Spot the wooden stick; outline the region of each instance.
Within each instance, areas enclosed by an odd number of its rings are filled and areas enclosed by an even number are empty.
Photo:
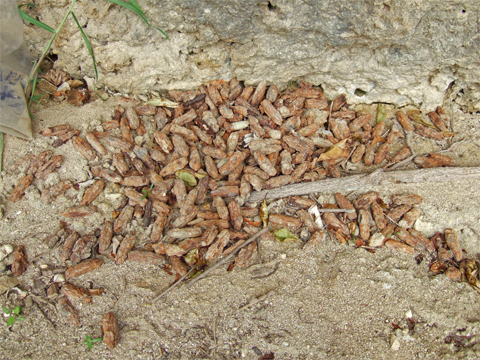
[[[357,211],[353,209],[318,209],[319,213],[325,213],[329,212],[334,213],[354,213]]]
[[[193,285],[194,283],[203,278],[218,267],[225,263],[233,257],[236,253],[249,244],[254,241],[260,236],[269,231],[269,230],[268,226],[254,235],[243,244],[240,246],[229,255],[207,270],[197,277],[191,280],[188,284],[189,287]]]
[[[186,277],[190,275],[190,274],[195,268],[195,266],[191,266],[193,267],[183,276],[177,281],[168,288],[162,293],[153,299],[152,302],[153,303],[155,302],[163,296],[167,294],[169,292],[174,288],[180,284]]]
[[[424,183],[428,182],[432,183],[473,179],[480,180],[480,167],[446,167],[444,168],[433,168],[402,171],[395,171],[389,172],[381,171],[368,174],[353,175],[345,177],[328,179],[312,182],[287,185],[276,189],[259,191],[253,192],[247,200],[249,202],[258,202],[264,199],[275,199],[297,195],[305,195],[313,193],[326,192],[350,191],[377,186],[381,184],[387,186],[400,183]]]

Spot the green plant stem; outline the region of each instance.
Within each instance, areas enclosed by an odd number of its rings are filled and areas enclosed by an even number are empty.
[[[55,31],[55,32],[44,50],[40,58],[36,63],[31,72],[28,79],[27,84],[25,96],[27,98],[29,98],[28,90],[28,86],[37,72],[40,65],[43,60],[46,56],[53,42],[63,26],[67,18],[70,14],[77,0],[73,0],[73,1],[69,9],[65,15],[62,21]]]

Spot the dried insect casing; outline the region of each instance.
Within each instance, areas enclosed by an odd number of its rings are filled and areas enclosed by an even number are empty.
[[[389,143],[385,143],[381,145],[374,157],[374,161],[373,164],[376,165],[377,165],[383,162],[386,158],[390,147]]]
[[[396,227],[395,230],[395,236],[402,241],[412,247],[420,251],[424,249],[424,245],[421,240],[421,239],[417,237],[413,237],[407,230],[407,229],[400,227]]]
[[[128,254],[133,248],[135,244],[135,239],[136,239],[135,235],[131,234],[129,234],[125,236],[125,237],[121,242],[116,255],[115,261],[117,265],[120,265],[124,263],[128,256]]]
[[[155,171],[157,167],[148,152],[147,149],[141,147],[137,145],[135,145],[133,149],[133,151],[138,158],[150,169]]]
[[[77,240],[73,247],[72,252],[70,259],[73,263],[77,263],[82,260],[86,259],[90,257],[92,248],[95,244],[97,239],[93,234],[84,236]]]
[[[265,188],[268,189],[272,189],[280,187],[288,184],[294,181],[294,177],[291,175],[278,175],[280,176],[273,177],[266,181],[265,184]]]
[[[72,207],[62,212],[62,216],[70,218],[77,218],[84,217],[90,215],[96,211],[98,209],[94,206],[78,206],[76,207]]]
[[[243,216],[241,215],[240,208],[236,200],[232,199],[229,204],[228,207],[231,221],[232,225],[235,230],[241,230],[243,222]]]
[[[263,109],[267,115],[276,125],[281,126],[283,122],[283,118],[276,108],[273,106],[271,102],[267,100],[263,100],[260,105],[264,108]]]
[[[218,171],[217,166],[213,159],[209,156],[207,154],[204,158],[205,166],[207,174],[213,179],[218,179],[220,175]]]
[[[435,253],[435,247],[432,241],[426,237],[418,231],[414,229],[408,229],[408,231],[412,237],[416,239],[419,243],[421,243],[426,250],[431,253]]]
[[[173,136],[172,134],[171,140],[175,150],[180,156],[184,157],[188,157],[189,155],[189,147],[185,141],[182,136],[174,134]]]
[[[74,136],[78,136],[80,133],[80,131],[75,129],[73,130],[71,130],[63,134],[58,136],[58,137],[52,144],[52,146],[56,148],[64,144]]]
[[[384,244],[386,247],[408,254],[412,255],[415,254],[415,250],[413,247],[399,241],[393,240],[387,240]]]
[[[128,121],[129,125],[130,128],[135,130],[136,129],[140,126],[140,120],[137,114],[133,108],[131,107],[127,107],[125,114]]]
[[[183,126],[197,118],[197,114],[194,109],[192,109],[190,110],[184,114],[178,117],[173,120],[173,123],[180,126]]]
[[[108,348],[113,349],[115,348],[118,341],[118,337],[119,331],[116,317],[113,312],[107,312],[103,317],[101,322],[103,342],[107,345]]]
[[[399,122],[405,130],[407,132],[411,132],[415,131],[415,127],[413,125],[410,119],[401,111],[397,111],[396,115]]]
[[[210,179],[207,174],[206,176],[205,176],[199,181],[196,190],[197,188],[197,195],[196,202],[194,202],[198,205],[202,204],[205,200],[206,194],[207,196],[208,184]]]
[[[381,230],[385,229],[387,225],[383,211],[383,210],[379,204],[375,202],[371,203],[371,208],[374,220],[378,229]]]
[[[168,215],[164,213],[159,213],[155,222],[154,223],[151,234],[151,239],[153,243],[157,242],[161,239],[163,232],[165,226],[167,221]]]
[[[276,176],[277,172],[274,166],[264,154],[258,152],[254,152],[254,157],[257,162],[257,163],[263,171],[271,177]]]
[[[359,130],[370,121],[371,117],[370,113],[366,115],[361,115],[359,116],[355,119],[348,125],[350,132],[354,132]]]
[[[92,174],[97,177],[101,177],[109,181],[114,183],[118,183],[122,181],[123,179],[120,175],[108,169],[106,169],[102,167],[92,167],[91,170]]]
[[[358,220],[361,239],[366,242],[369,240],[370,236],[370,223],[373,221],[372,218],[370,211],[364,208],[363,208],[359,210],[359,220]]]
[[[120,126],[122,140],[129,143],[133,143],[133,138],[130,127],[128,121],[125,117],[122,117],[119,124]]]
[[[416,133],[419,135],[438,141],[444,140],[445,138],[442,132],[436,130],[431,128],[428,128],[420,124],[416,124]]]
[[[220,128],[217,120],[211,111],[205,111],[202,115],[202,119],[204,123],[208,126],[209,130],[214,131],[212,132],[217,133],[218,132]]]
[[[182,136],[182,137],[188,141],[192,142],[196,142],[199,140],[195,132],[185,127],[174,124],[172,124],[170,128],[171,133]]]
[[[187,165],[189,161],[187,157],[183,157],[170,163],[166,166],[160,171],[160,175],[164,177],[170,175],[174,174],[177,171],[182,169]]]
[[[411,151],[409,147],[407,146],[405,146],[390,160],[390,163],[394,164],[406,159],[407,157],[411,155]]]
[[[439,166],[454,166],[456,165],[456,161],[453,159],[447,156],[441,154],[431,153],[431,154],[428,155],[431,156],[429,157],[441,165]]]
[[[215,207],[220,218],[221,219],[225,220],[229,220],[229,212],[222,197],[218,196],[212,196],[213,198],[213,206]]]
[[[92,132],[88,132],[85,137],[88,142],[92,147],[94,149],[99,153],[103,155],[107,155],[107,151],[97,138]]]
[[[145,176],[125,176],[121,182],[122,185],[129,187],[139,187],[148,185],[150,183],[149,179]]]
[[[171,263],[172,267],[180,276],[185,276],[183,275],[187,274],[187,267],[180,257],[176,256],[170,256],[169,259]]]
[[[335,199],[340,209],[342,209],[355,210],[354,206],[351,203],[345,196],[338,192],[334,194]],[[352,213],[347,213],[346,216],[349,220],[354,220],[357,218],[357,214],[354,212]],[[312,204],[315,205],[315,204],[316,203]]]
[[[255,154],[256,153],[261,153],[265,155],[276,152],[282,150],[281,142],[277,140],[271,139],[262,139],[258,140],[252,140],[248,145],[248,147],[251,153]]]
[[[60,257],[61,261],[65,261],[70,258],[74,246],[80,235],[76,232],[72,232],[65,240],[63,245],[62,250]]]
[[[239,195],[239,187],[237,186],[222,186],[215,190],[211,191],[211,196],[213,197],[217,196],[224,197],[235,197]]]
[[[338,111],[342,106],[346,104],[347,98],[346,99],[346,94],[341,94],[335,99],[332,105],[332,112]]]
[[[229,230],[225,229],[218,234],[217,238],[210,246],[205,256],[205,260],[209,261],[214,259],[221,255],[223,251],[223,250],[229,241],[230,239],[230,234]]]
[[[294,231],[297,231],[302,225],[302,221],[294,217],[289,216],[280,214],[270,214],[268,220],[269,218],[269,223],[279,228],[283,228],[285,227],[290,229]]]
[[[58,168],[62,165],[63,161],[63,159],[62,155],[56,155],[46,162],[41,166],[38,169],[35,173],[35,177],[41,179],[45,179],[50,174],[57,168]]]
[[[70,180],[66,179],[42,191],[41,198],[44,203],[47,203],[54,199],[65,192],[72,187]]]
[[[102,253],[104,252],[110,247],[113,235],[113,225],[111,221],[106,221],[103,226],[101,234],[98,240],[99,244],[99,252]]]
[[[125,188],[124,192],[126,196],[136,204],[138,204],[143,207],[147,204],[148,201],[145,196],[131,188]]]
[[[134,262],[153,265],[163,265],[165,261],[165,257],[154,252],[149,251],[137,250],[133,250],[128,253],[128,260]]]
[[[80,206],[87,206],[89,205],[96,199],[103,189],[105,185],[103,181],[101,180],[97,180],[85,193],[80,203]]]
[[[57,125],[52,127],[48,127],[40,131],[39,134],[46,137],[49,137],[61,135],[71,130],[71,126],[68,124],[60,124],[62,125]]]
[[[113,228],[116,233],[118,233],[122,231],[131,220],[133,215],[134,210],[133,206],[126,205],[121,211],[119,215],[115,220]]]
[[[379,195],[378,192],[369,192],[359,196],[354,202],[353,204],[356,209],[365,208],[372,204],[372,203],[376,201]]]
[[[154,131],[154,138],[156,143],[160,146],[161,150],[168,154],[169,153],[173,150],[173,145],[172,143],[166,134],[160,131],[156,131],[155,133]]]
[[[463,259],[463,255],[462,250],[455,232],[453,229],[445,229],[445,240],[447,245],[452,251],[456,261],[460,263]]]
[[[294,182],[298,181],[299,180],[302,178],[309,168],[309,163],[305,161],[306,162],[303,162],[294,169],[290,176],[291,176]]]
[[[389,211],[388,210],[387,216],[394,221],[397,222],[401,219],[404,214],[411,210],[412,207],[409,205],[402,205],[395,207]]]
[[[111,136],[109,136],[105,137],[105,139],[109,144],[111,146],[115,149],[118,149],[123,152],[129,152],[133,147],[133,143]]]
[[[442,107],[438,106],[437,108],[437,112],[444,123],[447,129],[450,127],[450,120],[449,118]]]
[[[88,259],[90,260],[85,260],[76,265],[70,267],[66,270],[65,275],[67,279],[69,279],[77,277],[87,273],[94,270],[99,267],[103,264],[103,260],[101,259]]]
[[[233,172],[238,169],[247,156],[247,154],[243,152],[239,151],[235,151],[232,156],[230,156],[227,162],[217,170],[223,176],[225,176]]]
[[[169,236],[176,239],[184,239],[202,236],[203,230],[199,227],[185,227],[187,228],[177,229],[172,229],[168,232],[168,236]]]

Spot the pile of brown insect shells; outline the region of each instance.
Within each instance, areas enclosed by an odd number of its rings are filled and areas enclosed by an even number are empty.
[[[259,213],[258,204],[248,204],[248,197],[252,190],[258,191],[300,182],[309,182],[342,175],[348,165],[363,162],[365,166],[378,165],[391,166],[407,159],[413,153],[408,144],[394,154],[390,154],[392,145],[414,133],[436,140],[443,140],[451,136],[449,120],[442,108],[428,115],[434,126],[427,126],[421,121],[419,111],[397,112],[397,122],[388,130],[382,120],[371,126],[371,115],[357,113],[349,109],[344,94],[329,102],[321,90],[305,82],[300,82],[299,87],[280,94],[275,84],[268,87],[264,81],[256,87],[244,87],[234,78],[231,82],[213,81],[194,91],[170,91],[169,107],[134,103],[116,107],[113,119],[102,124],[103,131],[89,132],[82,138],[79,131],[66,124],[44,129],[40,134],[56,138],[52,146],[58,147],[71,140],[76,149],[89,161],[104,164],[89,167],[95,182],[86,192],[78,205],[63,212],[65,218],[86,217],[98,210],[92,203],[104,189],[107,182],[115,183],[128,199],[128,203],[111,214],[107,214],[103,227],[92,234],[81,235],[73,231],[65,232],[61,260],[71,263],[65,274],[68,280],[97,268],[108,258],[120,265],[126,260],[161,265],[168,273],[187,274],[188,267],[196,266],[199,272],[209,262],[232,253],[267,222],[272,229],[288,229],[295,234],[306,228],[305,249],[312,249],[329,237],[370,251],[384,245],[409,254],[426,250],[432,256],[432,272],[446,272],[452,278],[461,278],[461,248],[445,234],[445,242],[427,238],[411,227],[421,212],[417,206],[423,199],[414,195],[395,195],[388,206],[375,192],[367,193],[350,202],[340,193],[335,194],[336,204],[318,204],[311,199],[295,196],[288,199],[288,206],[296,215]],[[26,175],[12,192],[10,201],[19,201],[35,178],[44,179],[63,163],[62,155],[51,157],[53,151],[47,150],[37,156],[27,155],[24,159],[30,162]],[[125,230],[133,218],[150,229],[150,242],[141,248],[135,248],[136,234]],[[452,158],[439,154],[431,154],[413,159],[419,167],[455,166]],[[64,180],[42,191],[41,199],[49,203],[75,185],[69,180]],[[256,251],[256,243],[252,242],[238,253],[233,266],[244,267]],[[156,128],[152,135],[146,133],[143,121],[154,121]],[[308,210],[318,205],[323,210],[320,221]],[[91,258],[92,249],[98,246],[99,257]],[[329,209],[350,209],[350,212],[328,212]],[[136,136],[152,139],[136,144]],[[272,232],[266,232],[262,239],[273,239]]]

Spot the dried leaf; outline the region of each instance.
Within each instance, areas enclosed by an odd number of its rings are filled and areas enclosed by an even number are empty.
[[[277,241],[283,242],[294,241],[301,241],[298,237],[291,233],[288,229],[284,228],[283,228],[274,232],[273,235]]]
[[[377,119],[377,123],[378,123],[385,120],[386,118],[386,111],[385,106],[381,103],[380,102],[378,106]]]
[[[407,115],[414,121],[427,127],[437,130],[437,129],[433,124],[425,122],[421,117],[420,114],[422,113],[418,110],[409,110],[408,112],[407,110]]]
[[[175,173],[176,177],[184,181],[185,185],[192,187],[196,186],[197,184],[197,182],[194,175],[192,175],[189,171],[185,170],[180,170]]]
[[[349,152],[347,148],[346,147],[346,141],[349,139],[343,139],[343,140],[333,145],[328,151],[324,153],[319,156],[318,161],[330,160],[335,159],[346,158],[349,156]]]

